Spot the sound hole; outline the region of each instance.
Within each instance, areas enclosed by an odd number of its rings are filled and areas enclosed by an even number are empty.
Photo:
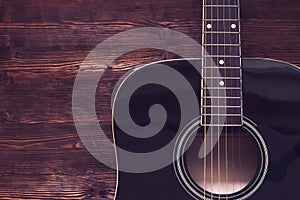
[[[184,156],[186,170],[189,177],[194,184],[202,189],[203,195],[214,196],[226,196],[236,194],[244,190],[254,181],[261,166],[261,155],[259,145],[253,136],[244,127],[225,127],[221,133],[217,144],[213,148],[212,152],[207,152],[207,155],[203,158],[199,158],[199,153],[201,145],[204,144],[204,132],[203,127],[197,130],[197,134],[193,141],[187,141],[192,144],[188,148]],[[213,127],[211,136],[217,137],[217,127]]]

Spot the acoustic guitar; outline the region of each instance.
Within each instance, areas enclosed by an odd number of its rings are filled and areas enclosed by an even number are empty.
[[[180,59],[166,60],[142,66],[128,75],[120,85],[116,94],[113,107],[113,122],[114,138],[118,168],[118,181],[115,200],[189,200],[222,199],[226,200],[247,199],[261,200],[266,199],[278,200],[287,199],[296,199],[298,195],[300,175],[299,170],[299,146],[293,146],[287,141],[289,135],[297,133],[296,138],[300,139],[300,117],[298,113],[300,106],[300,70],[294,65],[276,60],[260,58],[242,58],[240,32],[240,8],[238,0],[203,0],[203,7],[202,54],[201,59]],[[166,86],[150,82],[136,89],[132,95],[125,96],[129,87],[137,81],[146,79],[151,75],[163,79],[162,82],[170,83],[175,80],[178,84],[169,85],[177,91],[172,91]],[[128,99],[129,107],[128,113],[135,125],[129,124],[125,131],[121,126],[117,109],[127,109],[117,103],[124,102],[124,96]],[[146,171],[140,168],[154,165],[159,162],[164,163],[159,168]],[[134,152],[137,157],[125,157],[122,150]],[[191,86],[187,87],[181,85],[180,75]],[[194,107],[192,94],[194,94],[197,105]],[[187,105],[188,109],[184,111],[182,104]],[[130,134],[130,130],[139,134],[137,135]],[[132,170],[124,170],[130,166]],[[175,73],[168,73],[170,69]]]

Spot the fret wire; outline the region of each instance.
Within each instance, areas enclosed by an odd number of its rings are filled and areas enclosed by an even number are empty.
[[[206,46],[233,46],[240,47],[240,44],[208,44],[204,43],[201,45]]]
[[[212,5],[216,4],[220,5],[222,3],[226,3],[221,5],[226,5],[233,4],[235,5],[239,3],[237,1],[239,0],[233,0],[225,1],[225,2],[222,0],[204,0],[203,3],[203,5]]]
[[[202,56],[204,59],[207,58],[239,58],[242,56],[234,55],[225,55],[225,56],[221,54],[220,55],[216,55],[204,54],[206,55]]]
[[[233,80],[238,80],[242,78],[240,77],[222,77],[221,79],[224,80],[228,80],[232,79]],[[221,80],[219,79],[221,78],[211,77],[205,77],[205,79],[210,79]]]
[[[240,90],[243,88],[237,87],[228,87],[225,86],[221,87],[202,87],[201,89],[216,90]]]
[[[207,58],[205,57],[210,58],[220,58],[218,57],[227,58],[240,58],[241,56],[227,55],[205,55],[203,57]]]
[[[239,20],[235,18],[231,19],[206,19],[208,18],[204,19],[204,21],[226,21],[224,22],[233,21],[237,21]]]
[[[206,97],[202,97],[200,98],[209,99],[216,99],[221,98],[224,99],[222,98],[231,99],[241,99],[241,96],[237,97],[225,96],[221,97],[215,96],[204,96]]]
[[[200,106],[203,108],[242,108],[242,106]]]
[[[215,105],[211,107],[209,107],[201,106],[201,110],[203,111],[204,109],[206,111],[212,108],[213,109],[217,108],[226,109],[241,109],[241,111],[243,107],[242,106],[238,106],[238,103],[237,106],[225,106]]]
[[[238,101],[240,102],[235,102],[230,105],[236,105],[237,106],[242,105],[242,101]],[[218,106],[215,104],[209,104],[209,102],[207,102],[208,104],[206,105]],[[204,106],[200,107],[203,108],[203,107]],[[227,99],[227,101],[228,101],[228,100]],[[225,106],[225,105],[224,104],[224,106]]]
[[[241,67],[240,66],[236,67],[226,67],[212,66],[203,66],[203,68],[214,69],[241,69]]]
[[[215,31],[210,31],[212,32],[208,31],[204,31],[205,34],[240,34],[240,32],[229,32],[219,31],[221,32]]]
[[[205,108],[208,112],[206,113],[214,113],[212,112],[218,109],[221,109],[223,111],[227,110],[229,112],[227,113],[222,113],[225,114],[238,114],[241,112],[237,112],[240,110],[241,106],[233,106],[235,107],[231,106],[219,105],[214,105],[216,106],[206,107],[201,106],[203,107],[201,107],[203,111]]]
[[[238,8],[238,5],[204,5],[204,7],[209,7],[207,8],[216,7],[224,7],[229,8],[227,7],[232,8],[230,7],[234,8]]]
[[[223,124],[209,124],[203,123],[200,125],[205,126],[219,126],[223,127],[224,126],[229,127],[227,126],[234,127],[238,127],[244,125],[241,123],[238,124],[233,122],[235,124],[231,124],[227,122],[226,124],[226,122]]]
[[[220,113],[222,114],[219,113],[217,114],[203,114],[201,115],[208,116],[227,116],[232,117],[230,116],[235,117],[236,116],[237,117],[242,115],[240,114],[224,114]]]

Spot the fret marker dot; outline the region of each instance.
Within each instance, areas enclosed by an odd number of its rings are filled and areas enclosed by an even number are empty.
[[[219,84],[220,86],[224,86],[225,85],[224,81],[220,81]]]
[[[236,28],[236,24],[231,24],[231,28],[234,29]]]
[[[210,29],[212,28],[212,24],[207,24],[207,28]]]
[[[224,65],[225,61],[224,63],[224,60],[219,60],[219,64],[222,65]]]

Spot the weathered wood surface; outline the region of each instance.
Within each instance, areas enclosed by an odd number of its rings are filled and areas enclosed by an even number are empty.
[[[0,199],[113,199],[116,181],[116,172],[106,167],[91,156],[83,146],[78,136],[73,122],[71,105],[73,84],[80,64],[92,49],[105,39],[119,32],[138,27],[152,26],[169,28],[186,34],[201,43],[201,0],[157,0],[149,1],[131,0],[127,1],[115,0],[48,0],[0,0]],[[298,0],[241,0],[242,18],[242,52],[244,57],[265,57],[283,60],[291,63],[300,66],[299,50],[300,46],[300,6]],[[110,96],[113,86],[125,70],[140,64],[175,57],[166,51],[144,50],[127,54],[118,61],[105,73],[103,86],[98,89],[96,106],[99,119],[106,128],[107,135],[111,138],[110,122],[111,118],[110,109]]]

